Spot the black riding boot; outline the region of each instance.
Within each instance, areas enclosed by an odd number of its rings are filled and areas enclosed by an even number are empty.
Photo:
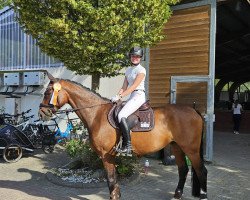
[[[119,123],[120,127],[120,128],[122,132],[123,139],[123,143],[122,147],[119,151],[119,153],[125,154],[131,156],[132,154],[131,138],[130,133],[130,129],[127,123],[127,122],[126,118],[122,118],[120,124]]]

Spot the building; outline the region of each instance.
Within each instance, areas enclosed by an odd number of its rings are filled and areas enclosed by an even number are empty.
[[[50,72],[53,76],[73,80],[78,82],[88,87],[91,87],[91,76],[79,76],[68,70],[64,67],[63,63],[58,60],[44,54],[36,44],[36,40],[29,35],[25,34],[21,27],[15,19],[15,13],[11,8],[6,7],[0,11],[0,107],[4,112],[12,114],[18,113],[32,108],[32,114],[38,117],[37,114],[38,109],[43,93],[48,82],[48,80],[44,72],[45,70]],[[107,78],[102,78],[100,83],[100,94],[105,97],[110,97],[114,95],[122,84],[121,79],[123,78],[119,76],[111,79]],[[112,84],[115,81],[121,84]]]
[[[146,50],[146,56],[144,65],[149,73],[147,84],[147,93],[153,107],[163,106],[168,103],[176,103],[190,106],[194,106],[203,114],[205,122],[206,152],[206,159],[211,161],[213,156],[213,138],[214,120],[216,123],[215,108],[215,102],[219,101],[220,97],[224,96],[222,90],[229,82],[235,82],[230,87],[228,100],[232,97],[239,86],[244,84],[250,80],[249,72],[250,70],[250,39],[249,35],[250,25],[250,7],[249,0],[182,0],[181,4],[173,7],[173,15],[164,28],[167,38],[155,46]],[[23,80],[27,72],[35,70],[42,78],[41,70],[47,70],[57,77],[70,79],[81,83],[86,86],[90,87],[91,76],[76,76],[65,68],[62,63],[45,55],[35,46],[35,42],[31,37],[24,34],[17,23],[14,20],[14,14],[11,9],[6,8],[0,11],[0,69],[2,73],[0,88],[0,102],[10,111],[18,110],[19,106],[23,111],[32,106],[36,111],[38,108],[37,101],[39,103],[45,84],[41,78],[41,85],[25,85]],[[110,79],[101,79],[100,90],[101,95],[107,97],[113,96],[122,83],[122,76]],[[16,84],[12,85],[8,88],[4,83],[4,73],[8,72],[18,72],[20,84]],[[8,107],[10,100],[12,107]],[[111,84],[115,81],[120,84]],[[10,74],[15,78],[16,74]],[[13,95],[9,95],[10,91]]]
[[[250,31],[250,4],[248,0],[182,0],[180,5],[173,6],[173,15],[166,24],[163,30],[167,37],[149,50],[149,95],[151,103],[155,107],[164,105],[167,102],[191,106],[195,106],[204,116],[205,124],[206,151],[205,156],[207,160],[212,160],[213,154],[213,139],[214,121],[216,126],[220,125],[220,130],[233,131],[232,115],[230,110],[226,110],[221,112],[215,107],[221,98],[225,96],[221,89],[229,85],[227,101],[231,101],[233,96],[238,96],[245,95],[242,99],[247,100],[246,105],[249,105],[249,90],[246,83],[250,81]],[[249,122],[250,117],[248,112],[245,112],[242,124],[242,130],[248,133],[250,129]],[[240,87],[244,87],[248,92],[243,91],[239,93]]]

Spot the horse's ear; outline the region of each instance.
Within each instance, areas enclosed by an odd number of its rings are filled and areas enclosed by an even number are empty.
[[[50,80],[51,81],[55,81],[57,79],[51,75],[48,71],[46,71],[47,75]]]

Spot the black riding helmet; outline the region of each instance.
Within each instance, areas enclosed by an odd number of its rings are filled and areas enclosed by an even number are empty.
[[[129,53],[129,56],[133,55],[137,55],[138,56],[143,57],[143,49],[140,47],[135,47],[131,48],[131,49]]]

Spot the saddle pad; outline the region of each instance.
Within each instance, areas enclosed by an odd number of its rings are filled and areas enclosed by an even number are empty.
[[[147,109],[149,110],[145,110],[137,111],[128,117],[128,121],[131,118],[137,117],[138,119],[138,123],[130,130],[133,132],[140,132],[151,131],[154,127],[154,113],[152,108]],[[108,120],[112,127],[116,128],[114,129],[119,129],[119,125],[117,120],[115,117],[115,113],[116,107],[115,103],[114,105],[110,110],[108,114]]]

